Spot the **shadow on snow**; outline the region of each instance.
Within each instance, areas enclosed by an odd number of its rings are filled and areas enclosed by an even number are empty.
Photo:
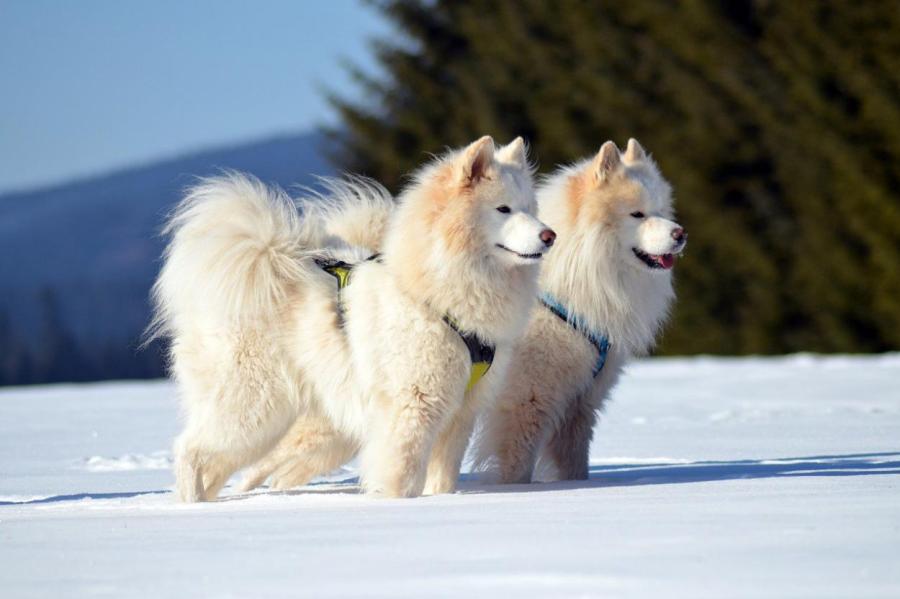
[[[17,505],[28,505],[52,503],[71,501],[76,501],[88,499],[95,500],[130,498],[147,495],[156,495],[170,493],[168,490],[151,490],[147,491],[123,492],[92,493],[88,492],[71,494],[58,495],[19,501],[17,500],[5,501],[7,500],[0,501],[0,506]]]
[[[826,455],[791,458],[683,462],[643,464],[614,464],[589,466],[589,479],[531,484],[493,485],[480,482],[477,474],[462,474],[459,491],[464,494],[569,490],[574,489],[663,484],[677,484],[745,479],[795,477],[835,477],[900,474],[900,451],[838,455]],[[244,493],[221,497],[218,501],[239,501],[258,496],[291,496],[309,494],[354,494],[359,492],[357,476],[341,480],[316,482],[297,490]],[[83,493],[59,495],[20,501],[0,501],[0,506],[41,504],[90,499],[120,499],[148,495],[169,494],[169,490],[105,493]]]
[[[609,464],[593,465],[589,467],[589,478],[585,480],[550,482],[533,485],[507,485],[489,486],[478,482],[477,476],[465,475],[462,479],[461,490],[468,492],[485,492],[546,491],[598,487],[608,487],[665,484],[677,484],[744,479],[798,477],[834,477],[900,474],[900,452],[881,452],[840,455],[825,455],[789,458],[683,462],[643,464]]]

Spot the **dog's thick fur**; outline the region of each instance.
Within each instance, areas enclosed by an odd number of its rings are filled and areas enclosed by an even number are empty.
[[[526,332],[517,344],[507,378],[492,409],[487,413],[475,447],[476,465],[490,473],[489,479],[505,483],[531,481],[539,461],[544,479],[585,479],[588,475],[588,451],[596,418],[629,359],[649,351],[674,299],[670,267],[687,239],[682,228],[673,221],[671,189],[637,141],[631,139],[623,156],[613,142],[606,142],[595,157],[561,169],[544,181],[538,191],[539,217],[559,233],[559,242],[542,265],[540,289],[560,302],[571,316],[592,330],[605,334],[612,345],[604,368],[594,379],[593,371],[599,352],[585,337],[542,305],[536,306]]]
[[[598,351],[581,335],[541,305],[535,308],[525,334],[516,345],[506,379],[500,383],[497,403],[488,412],[476,445],[476,466],[488,472],[488,479],[503,482],[528,482],[540,457],[546,479],[574,479],[587,477],[587,456],[596,417],[617,381],[627,360],[650,350],[674,298],[669,268],[651,268],[633,252],[633,247],[652,255],[681,252],[685,242],[674,239],[671,232],[681,229],[673,220],[671,188],[637,141],[631,139],[623,156],[612,142],[607,142],[595,157],[556,171],[538,189],[540,218],[563,234],[542,265],[541,290],[562,301],[570,312],[604,335],[613,343],[605,367],[595,380],[591,375]],[[324,423],[311,417],[300,418],[276,450],[255,466],[246,486],[251,489],[271,475],[270,484],[278,490],[300,485],[351,458],[354,452],[324,429]],[[334,214],[339,223],[324,224],[323,229],[351,228],[354,218],[372,224],[387,219],[391,204],[361,202],[366,215]],[[355,229],[358,243],[377,249],[381,243],[378,225]],[[325,464],[308,457],[324,454],[334,457]],[[630,216],[641,211],[645,218]]]
[[[534,216],[536,207],[522,139],[498,150],[488,136],[421,169],[401,196],[388,222],[380,261],[366,261],[369,252],[342,243],[361,229],[328,230],[322,223],[343,209],[339,192],[331,206],[305,206],[306,217],[300,217],[292,200],[251,178],[235,174],[207,180],[189,193],[167,226],[172,237],[154,293],[157,311],[152,334],[171,336],[172,373],[179,383],[186,425],[175,444],[176,488],[183,501],[212,500],[233,472],[256,461],[273,448],[300,415],[320,424],[315,437],[325,450],[307,454],[309,466],[327,470],[360,449],[362,484],[369,491],[394,497],[422,494],[427,471],[432,489],[452,488],[477,404],[495,388],[508,362],[509,348],[525,326],[535,294],[538,260],[548,246],[545,227]],[[469,353],[456,332],[443,321],[445,315],[500,350],[490,373],[469,393],[465,393],[470,367]],[[338,295],[334,278],[316,263],[321,258],[336,257],[355,264],[350,284]],[[377,211],[363,208],[351,221]],[[508,214],[497,213],[500,205],[511,207]],[[321,245],[335,245],[333,250],[316,250]],[[373,202],[390,201],[383,194]]]

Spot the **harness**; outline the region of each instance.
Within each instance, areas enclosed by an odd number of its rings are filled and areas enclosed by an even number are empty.
[[[466,391],[470,390],[487,372],[490,368],[494,359],[495,351],[494,346],[483,343],[475,334],[462,330],[454,319],[447,314],[443,318],[445,323],[457,333],[468,349],[471,362],[471,372]],[[316,264],[326,272],[335,277],[337,283],[339,319],[343,320],[343,310],[340,298],[341,291],[349,284],[353,265],[340,261],[329,261],[322,259],[316,259]],[[366,261],[379,260],[380,255],[376,254],[369,257]]]
[[[494,346],[483,343],[475,334],[461,330],[456,322],[449,315],[445,315],[443,319],[460,337],[468,349],[472,365],[470,379],[466,389],[468,391],[485,375],[491,366],[494,359],[495,351]]]
[[[540,296],[541,303],[551,311],[556,316],[580,333],[591,343],[598,352],[598,357],[593,368],[592,378],[595,378],[602,370],[606,362],[611,344],[607,336],[598,332],[590,330],[585,327],[583,322],[577,315],[571,316],[563,305],[550,294],[545,293]]]

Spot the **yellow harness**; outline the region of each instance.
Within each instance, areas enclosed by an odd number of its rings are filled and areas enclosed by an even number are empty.
[[[469,352],[471,363],[471,370],[470,379],[466,389],[468,391],[487,373],[491,366],[494,358],[495,350],[494,346],[484,344],[475,334],[461,330],[453,319],[449,315],[445,315],[443,319],[460,337],[465,344]]]
[[[460,337],[468,349],[472,366],[470,377],[466,390],[468,391],[487,373],[491,366],[494,358],[495,348],[480,341],[475,334],[461,330],[455,320],[445,314],[444,320]],[[338,295],[349,283],[353,265],[340,261],[334,261],[316,260],[317,264],[326,272],[335,277],[337,281]],[[369,260],[377,259],[377,255],[369,258]],[[340,305],[340,297],[337,305]]]

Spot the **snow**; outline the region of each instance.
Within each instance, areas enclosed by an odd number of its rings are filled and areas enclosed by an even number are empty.
[[[173,501],[170,445],[178,426],[174,387],[165,381],[0,389],[0,594],[4,597],[394,597],[900,597],[900,353],[876,356],[654,359],[633,364],[597,428],[589,481],[494,487],[481,485],[466,474],[458,494],[405,500],[374,499],[358,494],[353,465],[299,490],[242,494],[228,487],[222,501],[186,506]]]

